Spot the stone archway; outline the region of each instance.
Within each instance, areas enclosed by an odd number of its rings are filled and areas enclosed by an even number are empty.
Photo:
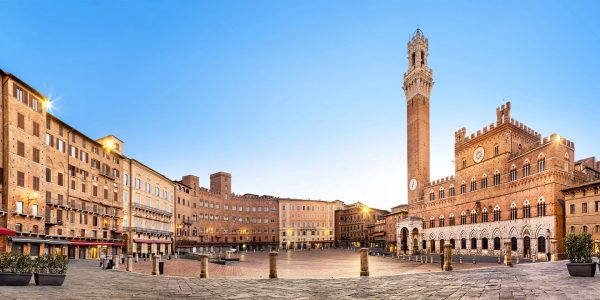
[[[412,233],[412,250],[411,254],[414,253],[418,253],[419,247],[419,233],[417,228],[413,228]]]
[[[402,253],[406,254],[409,249],[408,244],[409,232],[408,228],[404,227],[401,230],[400,249],[401,252],[402,250]]]

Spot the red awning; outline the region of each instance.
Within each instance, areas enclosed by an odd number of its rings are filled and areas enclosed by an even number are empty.
[[[171,241],[163,240],[149,240],[137,239],[132,240],[137,243],[155,244],[171,244]]]
[[[1,227],[0,228],[0,235],[12,236],[16,236],[16,231],[11,230],[7,228]]]

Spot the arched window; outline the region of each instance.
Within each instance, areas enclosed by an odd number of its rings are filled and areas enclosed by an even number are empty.
[[[512,165],[510,171],[510,181],[515,181],[517,178],[517,170],[515,165]]]
[[[484,250],[488,250],[488,238],[484,237],[483,239],[482,237],[482,247],[480,247]]]
[[[477,239],[473,237],[472,239],[471,237],[471,249],[477,249]]]
[[[430,218],[430,228],[435,228],[435,219],[432,215]]]
[[[443,215],[440,215],[439,220],[439,227],[445,227],[445,219]]]
[[[499,148],[498,144],[495,144],[494,149],[494,155],[499,155]]]
[[[450,213],[449,218],[449,224],[450,226],[454,226],[455,224],[455,217],[453,213]]]
[[[425,63],[425,58],[424,51],[421,51],[421,65],[422,67]]]
[[[511,205],[510,211],[511,213],[511,220],[516,220],[517,218],[517,208],[515,203],[513,202]]]
[[[430,200],[431,201],[435,200],[435,194],[432,188],[429,192],[429,196]]]
[[[495,237],[494,240],[494,250],[501,250],[501,241],[499,237]]]
[[[483,188],[487,188],[488,186],[488,181],[487,174],[484,173],[481,180],[481,186],[482,190]]]
[[[452,249],[455,249],[455,239],[450,239],[450,243],[452,247]]]
[[[488,212],[487,208],[483,208],[482,213],[482,222],[488,222]]]
[[[440,187],[439,190],[439,199],[444,199],[445,197],[445,191],[443,187]]]
[[[595,227],[595,231],[596,233],[600,233],[600,225],[596,225]]]
[[[528,159],[526,159],[524,164],[523,167],[523,176],[525,177],[530,175],[530,163]]]
[[[575,233],[575,228],[576,227],[572,226],[570,228],[570,233],[573,234]]]
[[[500,221],[501,219],[501,213],[499,205],[496,205],[494,209],[494,221]]]
[[[569,172],[569,167],[570,157],[568,153],[565,153],[564,158],[564,170],[565,172]]]
[[[461,194],[467,193],[466,192],[466,185],[465,181],[462,181],[461,186]]]
[[[416,57],[415,52],[413,52],[412,55],[411,63],[413,67],[415,67],[415,63]]]
[[[543,153],[538,156],[538,162],[537,160],[538,166],[538,172],[542,172],[545,171],[545,157]]]
[[[539,237],[538,238],[538,252],[541,253],[545,253],[546,251],[546,241],[545,237],[541,236]]]
[[[500,172],[499,170],[495,170],[494,174],[493,181],[494,186],[496,186],[500,184],[501,182],[500,176]]]
[[[461,249],[466,249],[466,240],[467,239],[463,238],[461,240]]]
[[[449,188],[449,197],[454,197],[455,195],[455,188],[453,184],[451,184]]]
[[[470,187],[470,191],[473,192],[477,190],[477,185],[475,177],[473,177],[471,178]]]
[[[466,223],[466,212],[464,211],[462,211],[461,216],[461,225],[467,224]]]
[[[582,233],[587,233],[588,231],[588,227],[584,225],[582,228]]]
[[[518,250],[517,243],[517,239],[516,237],[512,237],[511,240],[511,249],[512,251],[516,251]]]
[[[527,219],[530,217],[530,204],[528,200],[525,200],[523,210],[523,217]]]
[[[463,158],[462,161],[462,167],[463,169],[467,167],[467,162],[465,158]]]
[[[477,212],[474,208],[471,212],[471,224],[476,224],[477,222]]]
[[[545,201],[543,197],[541,197],[538,199],[537,208],[537,216],[540,217],[545,216],[546,214],[546,206]]]

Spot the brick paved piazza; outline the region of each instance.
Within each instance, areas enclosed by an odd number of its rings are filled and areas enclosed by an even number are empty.
[[[0,287],[0,299],[79,299],[83,298],[122,299],[136,298],[141,299],[180,299],[184,298],[207,299],[340,299],[469,299],[473,298],[494,299],[524,299],[528,298],[563,299],[600,299],[600,278],[574,278],[569,276],[564,261],[551,263],[519,264],[512,268],[489,264],[486,268],[461,270],[449,272],[427,272],[382,276],[323,279],[256,279],[218,278],[204,279],[174,276],[155,276],[111,270],[100,270],[95,261],[76,261],[71,264],[64,287],[40,287],[32,285],[25,287]],[[401,267],[405,262],[395,263],[388,259],[390,265]],[[352,254],[341,255],[344,260]],[[323,265],[331,263],[325,258]],[[370,262],[378,261],[371,256]],[[376,273],[376,268],[371,272]]]

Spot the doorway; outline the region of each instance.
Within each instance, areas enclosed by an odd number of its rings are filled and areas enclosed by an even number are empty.
[[[530,258],[531,255],[530,250],[530,238],[529,236],[525,236],[524,239],[524,251],[523,256],[529,258]]]

